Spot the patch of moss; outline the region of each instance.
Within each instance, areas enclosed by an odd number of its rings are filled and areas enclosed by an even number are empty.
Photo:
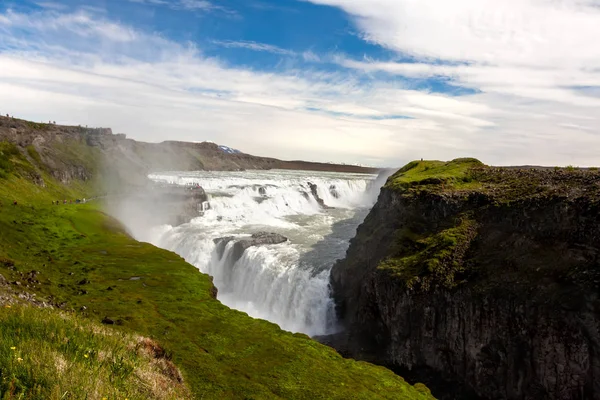
[[[99,149],[89,146],[86,143],[72,140],[61,143],[56,143],[53,145],[55,150],[60,154],[61,160],[65,165],[83,167],[88,172],[90,176],[95,176],[98,172],[101,161],[101,155]]]
[[[405,166],[389,178],[385,186],[387,188],[403,191],[417,186],[436,185],[446,185],[454,187],[465,186],[473,182],[471,171],[474,168],[485,166],[479,160],[472,158],[460,158],[448,162],[436,161],[413,161]]]
[[[31,121],[26,121],[27,126],[31,129],[36,130],[47,130],[50,126],[49,124],[43,123],[39,123]]]
[[[26,147],[27,151],[27,152],[32,159],[40,166],[44,165],[43,164],[41,158],[39,154],[33,145],[30,145]]]
[[[29,178],[30,177],[35,174],[35,169],[14,144],[7,142],[0,142],[0,178],[6,179],[10,173]]]
[[[461,277],[465,270],[462,260],[471,241],[475,237],[477,225],[475,221],[465,216],[456,219],[452,226],[433,232],[426,231],[417,233],[409,228],[405,228],[398,231],[395,245],[390,256],[385,259],[378,265],[379,269],[384,270],[404,282],[407,288],[421,287],[425,291],[436,285],[451,289],[461,283]]]

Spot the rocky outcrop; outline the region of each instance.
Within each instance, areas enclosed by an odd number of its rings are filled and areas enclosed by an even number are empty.
[[[323,209],[329,209],[333,208],[325,204],[324,200],[319,196],[318,191],[318,187],[317,185],[310,182],[308,182],[312,196]]]
[[[594,171],[577,170],[503,169],[484,167],[472,162],[459,160],[451,163],[412,163],[391,178],[382,190],[377,203],[352,240],[345,259],[335,265],[331,274],[331,283],[339,315],[347,330],[342,334],[321,339],[346,355],[386,365],[408,377],[423,381],[441,398],[522,399],[600,399],[600,174]]]
[[[229,265],[235,264],[242,256],[245,250],[251,247],[255,246],[279,244],[286,242],[288,239],[282,235],[275,233],[259,232],[254,234],[253,234],[248,238],[237,239],[234,237],[226,237],[214,239],[214,243],[216,244],[219,258],[222,258],[226,247],[229,242],[236,241],[229,256],[230,257],[228,261]]]
[[[339,199],[340,197],[340,195],[335,185],[330,185],[329,189],[330,193],[334,198]]]

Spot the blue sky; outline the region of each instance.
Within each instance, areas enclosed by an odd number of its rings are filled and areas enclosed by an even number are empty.
[[[36,120],[110,127],[139,140],[211,140],[255,154],[285,158],[396,166],[418,157],[445,159],[472,155],[492,164],[599,165],[600,161],[595,149],[600,145],[598,111],[600,104],[600,50],[589,38],[600,35],[599,0],[468,0],[416,2],[412,0],[98,0],[4,0],[0,10],[0,112]]]

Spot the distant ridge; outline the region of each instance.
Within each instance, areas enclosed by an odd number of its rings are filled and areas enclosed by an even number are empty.
[[[63,183],[68,183],[73,180],[90,180],[99,176],[114,181],[125,182],[131,184],[141,184],[150,172],[171,171],[213,170],[226,171],[284,169],[354,173],[376,173],[378,169],[358,166],[300,161],[284,161],[273,158],[253,156],[232,148],[210,142],[195,143],[178,141],[166,141],[159,143],[142,142],[127,138],[125,134],[113,134],[111,128],[91,128],[79,126],[67,126],[50,123],[40,123],[9,117],[1,116],[0,121],[0,140],[14,143],[25,156]]]

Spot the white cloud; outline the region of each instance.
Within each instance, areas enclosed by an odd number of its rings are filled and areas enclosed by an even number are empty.
[[[64,10],[68,8],[65,4],[58,3],[50,1],[42,1],[34,3],[40,7],[47,9],[62,10]]]
[[[63,34],[68,35],[75,35],[75,38],[89,39],[91,37],[97,37],[117,42],[127,42],[134,41],[136,37],[135,31],[122,25],[104,20],[94,20],[88,12],[80,11],[72,13],[61,13],[57,11],[47,11],[28,14],[18,13],[8,9],[5,14],[0,15],[0,29],[6,32],[7,36],[0,39],[11,40],[11,28],[17,29],[22,28],[26,29],[28,34],[34,34],[57,35]]]
[[[131,2],[142,4],[156,5],[161,6],[167,6],[175,10],[194,11],[213,11],[217,10],[229,14],[237,14],[232,10],[214,3],[207,0],[128,0]]]
[[[209,10],[215,8],[215,4],[214,6],[211,2],[204,0],[180,0],[180,7],[187,10]]]
[[[399,57],[410,56],[418,62],[390,62],[370,59],[354,60],[338,56],[333,60],[341,66],[363,72],[371,77],[380,77],[380,73],[423,80],[434,78],[450,79],[450,83],[477,90],[479,94],[469,96],[469,101],[488,108],[486,122],[493,121],[493,126],[481,125],[480,137],[485,137],[496,159],[503,163],[528,157],[519,163],[596,163],[600,161],[590,148],[600,144],[600,123],[597,110],[600,105],[600,48],[593,39],[600,36],[600,9],[598,1],[568,0],[457,0],[449,2],[444,0],[419,1],[403,0],[307,0],[313,3],[338,7],[351,15],[363,38],[397,52]],[[436,108],[434,99],[426,97],[427,108]],[[507,146],[513,147],[509,154]],[[448,130],[449,134],[459,134]],[[428,110],[437,113],[441,110]]]
[[[308,62],[319,62],[322,60],[321,59],[318,55],[311,51],[306,51],[302,53],[302,55],[303,59]]]
[[[571,0],[457,0],[453,1],[437,0],[424,1],[404,0],[309,0],[314,3],[340,7],[355,17],[356,23],[367,39],[392,49],[421,57],[459,61],[472,61],[480,63],[521,65],[541,67],[552,65],[571,66],[586,65],[592,67],[600,64],[600,49],[590,38],[596,37],[600,28],[600,8],[594,7],[594,3]]]
[[[296,53],[292,51],[285,49],[272,45],[261,43],[253,41],[245,41],[215,40],[212,42],[223,47],[232,48],[243,48],[252,50],[257,51],[262,51],[276,54],[292,56],[296,55]]]
[[[368,72],[381,71],[404,76],[423,78],[441,76],[450,77],[457,84],[487,92],[492,92],[545,101],[553,101],[597,108],[600,103],[590,96],[585,97],[568,88],[574,86],[600,86],[600,48],[592,38],[600,36],[600,9],[597,2],[572,0],[458,0],[454,1],[436,0],[422,2],[409,0],[309,0],[314,3],[340,7],[352,15],[364,38],[396,51],[416,57],[421,63],[399,63],[368,60],[357,61],[339,58],[338,62],[343,66]]]
[[[595,84],[597,77],[594,72],[572,68],[573,73],[561,75],[562,67],[540,69],[534,66],[472,64],[455,66],[422,64],[382,63],[365,60],[359,62],[337,57],[337,62],[351,69],[425,78],[434,75],[452,76],[460,84],[485,91],[476,95],[457,97],[409,90],[393,80],[365,80],[353,73],[298,69],[264,72],[228,65],[220,60],[207,57],[195,46],[173,42],[157,34],[145,32],[108,20],[105,15],[81,11],[65,13],[50,10],[30,15],[9,11],[0,16],[0,59],[0,111],[40,120],[96,126],[110,126],[137,139],[155,141],[170,139],[197,141],[212,140],[252,153],[285,158],[348,162],[374,162],[380,165],[398,165],[419,157],[447,159],[462,156],[475,156],[494,164],[520,164],[531,163],[584,165],[597,163],[598,136],[597,98],[564,88],[569,85]],[[229,42],[262,51],[279,51],[276,47],[254,42]],[[304,53],[301,58],[311,61],[322,60],[321,56]],[[413,119],[398,119],[402,115]]]

